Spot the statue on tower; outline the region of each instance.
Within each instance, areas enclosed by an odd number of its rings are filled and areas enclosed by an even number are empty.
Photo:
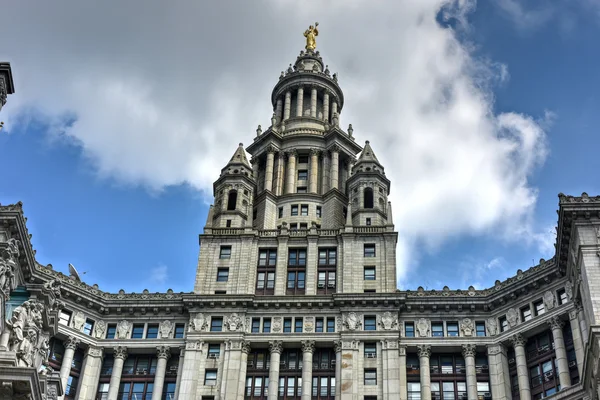
[[[316,36],[318,36],[318,31],[317,27],[319,25],[317,21],[314,26],[310,25],[308,29],[304,32],[304,36],[306,37],[306,47],[305,45],[306,50],[313,51],[316,47]]]

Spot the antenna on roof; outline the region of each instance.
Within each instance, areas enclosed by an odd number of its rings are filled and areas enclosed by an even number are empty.
[[[70,263],[68,265],[69,267],[70,277],[73,277],[75,280],[80,281],[81,281],[80,275],[79,274],[75,267]],[[81,273],[83,274],[87,273],[85,272]]]

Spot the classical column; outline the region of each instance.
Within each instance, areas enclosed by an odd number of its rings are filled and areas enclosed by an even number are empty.
[[[310,115],[311,117],[316,118],[317,116],[316,111],[317,113],[317,88],[312,86],[311,91],[311,96]]]
[[[250,162],[251,162],[252,166],[253,173],[253,177],[258,184],[259,169],[260,165],[259,160],[258,158],[253,157]]]
[[[287,173],[287,177],[286,182],[287,184],[286,193],[295,193],[296,175],[296,159],[297,155],[296,151],[290,151],[288,153]]]
[[[526,339],[520,334],[516,334],[510,337],[510,341],[514,347],[516,363],[518,382],[520,394],[520,400],[531,400],[530,384],[525,349]]]
[[[584,345],[587,344],[588,340],[588,327],[586,322],[585,315],[582,304],[579,300],[573,300],[574,304],[578,313],[578,317],[580,329],[580,331]]]
[[[399,400],[407,400],[408,396],[407,387],[407,383],[406,360],[406,346],[399,344],[399,386],[400,384],[399,393]]]
[[[283,120],[285,121],[289,119],[290,118],[291,108],[291,93],[290,91],[286,91],[285,95],[284,112]]]
[[[283,102],[281,97],[280,97],[277,99],[275,112],[277,122],[281,122],[283,115]]]
[[[342,352],[342,340],[334,341],[334,348],[336,360],[335,371],[335,399],[339,399],[341,396],[341,374]]]
[[[332,113],[331,111],[332,118],[338,111],[338,105],[337,101],[333,101],[332,106]]]
[[[329,92],[326,90],[324,94],[323,101],[323,114],[324,120],[325,122],[329,122]]]
[[[477,400],[477,383],[475,363],[476,345],[472,344],[462,344],[462,353],[465,361],[466,373],[466,379],[468,400]]]
[[[283,193],[284,171],[285,152],[279,151],[277,155],[277,162],[275,182],[275,194],[278,196],[282,195]]]
[[[323,152],[322,162],[323,164],[321,169],[322,173],[322,186],[321,193],[324,194],[330,189],[330,159],[328,150]]]
[[[270,357],[269,376],[268,400],[278,400],[278,385],[279,379],[280,357],[281,353],[283,349],[282,341],[270,341],[269,344]]]
[[[303,99],[304,95],[303,88],[304,87],[300,86],[297,91],[296,111],[296,116],[300,118],[303,114]]]
[[[421,400],[431,400],[431,393],[430,370],[430,363],[431,345],[417,345],[417,350],[420,362],[420,374],[421,396]]]
[[[578,313],[576,309],[569,312],[570,324],[571,329],[573,338],[574,348],[576,354],[576,358],[579,374],[581,377],[582,373],[584,355],[584,351],[583,340],[581,334],[579,323],[577,315]]]
[[[158,361],[155,374],[154,385],[152,396],[152,400],[161,400],[162,396],[163,389],[166,370],[167,362],[171,355],[170,352],[170,348],[167,346],[159,346],[156,348]]]
[[[109,385],[109,389],[108,393],[107,400],[117,400],[121,377],[123,368],[124,360],[128,357],[127,348],[123,346],[119,346],[114,349],[114,362],[111,376]]]
[[[248,357],[249,352],[250,354],[251,348],[249,341],[242,341],[241,346],[241,350],[240,369],[238,385],[237,396],[237,400],[243,400],[245,397],[245,384],[246,380]]]
[[[511,388],[506,349],[502,344],[495,344],[493,345],[488,345],[487,351],[488,357],[490,384],[491,393],[493,399],[511,399]]]
[[[72,366],[75,351],[80,343],[79,339],[74,337],[69,336],[64,343],[65,352],[64,353],[59,375],[61,380],[62,386],[65,391]]]
[[[91,346],[89,346],[85,354],[82,366],[77,392],[79,400],[94,400],[96,397],[99,381],[102,363],[102,358],[103,352],[102,348]]]
[[[330,188],[333,189],[338,189],[339,171],[339,147],[334,145],[331,150],[331,160],[330,177],[331,181]]]
[[[268,191],[273,191],[273,184],[274,162],[274,157],[275,149],[270,146],[267,150],[266,172],[265,175],[265,183],[264,188]]]
[[[311,340],[301,341],[301,346],[303,354],[302,379],[302,400],[311,400],[312,384],[312,372],[313,354],[315,347],[315,341]]]
[[[562,390],[571,386],[571,382],[568,365],[567,355],[562,328],[565,324],[559,317],[555,316],[548,321],[551,328],[554,341],[554,347],[556,358],[556,363],[558,367],[559,380]]]
[[[320,151],[317,149],[311,149],[311,155],[309,185],[309,193],[317,193],[318,175],[318,159]]]

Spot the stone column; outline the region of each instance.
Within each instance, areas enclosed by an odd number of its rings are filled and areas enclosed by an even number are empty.
[[[315,347],[315,340],[306,340],[301,342],[301,346],[303,354],[302,379],[302,400],[311,400],[312,396],[312,372],[313,354]]]
[[[431,400],[431,393],[430,370],[430,365],[429,360],[431,352],[431,345],[417,345],[417,350],[420,362],[420,374],[421,396],[421,400]]]
[[[334,342],[334,349],[336,358],[335,375],[335,399],[341,399],[341,384],[342,350],[342,342],[343,341],[339,340]]]
[[[165,376],[166,372],[167,361],[171,356],[170,352],[170,348],[167,346],[158,346],[156,349],[158,358],[156,370],[155,374],[154,385],[152,396],[152,400],[161,400],[162,396],[163,389]]]
[[[290,151],[288,153],[287,173],[287,177],[286,182],[287,184],[286,193],[295,193],[296,175],[296,159],[297,155],[296,151]]]
[[[558,316],[554,316],[548,321],[551,328],[554,341],[554,347],[556,358],[556,363],[558,367],[559,380],[562,390],[571,386],[571,382],[568,365],[567,355],[562,328],[565,324]]]
[[[269,344],[270,357],[269,378],[268,396],[268,400],[278,400],[279,367],[280,369],[280,356],[283,349],[282,341],[270,341]]]
[[[330,181],[330,162],[329,153],[330,152],[327,151],[323,152],[322,162],[323,164],[321,169],[322,173],[322,182],[321,180],[322,186],[321,193],[324,194],[329,190],[330,186],[329,187]]]
[[[318,175],[318,158],[320,153],[318,149],[311,149],[310,171],[309,184],[309,193],[317,193]]]
[[[179,398],[179,391],[181,384],[181,380],[184,362],[185,352],[185,347],[180,347],[179,360],[178,366],[177,373],[176,383],[174,400],[178,400]]]
[[[275,113],[277,122],[281,122],[283,115],[283,101],[281,97],[277,99]]]
[[[588,340],[588,329],[583,308],[583,307],[580,301],[576,300],[573,300],[574,304],[578,313],[578,317],[580,329],[580,331],[584,345],[587,344]]]
[[[398,347],[398,340],[385,339],[381,341],[382,368],[383,367],[382,375],[383,398],[388,399],[398,399],[402,396],[400,394],[402,391],[400,381],[400,365]]]
[[[582,373],[584,356],[584,352],[583,339],[582,338],[577,315],[577,310],[573,310],[569,312],[570,324],[571,329],[573,338],[574,348],[576,354],[576,358],[579,374],[581,377]]]
[[[465,361],[466,373],[466,379],[468,400],[477,400],[477,383],[475,361],[476,349],[476,345],[472,344],[462,344],[462,353]]]
[[[258,158],[255,158],[253,157],[250,162],[252,163],[253,176],[255,180],[258,184],[259,168],[260,167]]]
[[[297,91],[296,113],[296,117],[301,117],[303,114],[303,99],[304,95],[303,88],[304,87],[300,86]]]
[[[285,153],[280,150],[277,155],[276,177],[275,178],[275,195],[279,196],[283,194],[284,171]]]
[[[400,344],[399,347],[399,384],[400,388],[399,389],[399,400],[408,400],[407,383],[406,358],[406,346]]]
[[[199,375],[198,371],[200,367],[201,359],[204,346],[204,342],[198,341],[190,341],[186,343],[184,360],[181,368],[178,372],[178,376],[181,376],[180,385],[177,392],[179,400],[196,399],[196,395],[198,384]]]
[[[518,382],[520,394],[520,400],[531,400],[530,384],[525,349],[526,339],[520,334],[516,334],[510,337],[510,340],[514,346],[515,356],[517,367]]]
[[[310,116],[314,118],[318,117],[317,116],[317,88],[312,86],[311,91],[311,101]]]
[[[488,357],[490,383],[490,387],[493,399],[511,399],[511,390],[510,378],[507,359],[506,350],[502,344],[496,344],[494,345],[488,345],[487,351]]]
[[[245,384],[246,380],[248,357],[249,352],[250,354],[251,348],[250,343],[246,341],[242,341],[241,345],[241,349],[240,370],[238,384],[237,396],[237,400],[244,400],[245,396]]]
[[[117,400],[120,383],[123,368],[124,360],[128,357],[127,348],[123,346],[119,346],[114,349],[114,363],[109,385],[109,389],[107,399],[110,400]]]
[[[325,122],[329,122],[329,92],[327,91],[325,91],[323,99],[323,112],[324,120]]]
[[[338,105],[337,101],[334,100],[332,104],[332,113],[331,111],[332,118],[338,111]]]
[[[86,351],[84,358],[77,391],[79,400],[94,400],[96,397],[99,381],[102,363],[102,358],[103,352],[102,348],[90,346]]]
[[[285,121],[289,119],[290,118],[291,106],[291,93],[290,91],[286,91],[285,96],[284,110],[283,119]]]
[[[339,147],[334,145],[331,150],[331,160],[330,177],[331,181],[330,188],[333,189],[338,189],[339,181]]]
[[[268,191],[273,191],[273,184],[274,162],[274,155],[275,149],[270,146],[267,150],[266,172],[265,173],[265,184],[264,188]]]
[[[63,390],[66,390],[66,388],[71,369],[75,351],[80,343],[79,339],[71,336],[70,335],[64,343],[65,351],[64,353],[59,375],[62,383]]]

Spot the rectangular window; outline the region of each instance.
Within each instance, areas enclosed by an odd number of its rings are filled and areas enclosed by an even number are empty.
[[[185,324],[176,324],[175,327],[174,338],[182,338],[184,337],[185,329],[184,330]]]
[[[299,181],[303,181],[308,179],[308,170],[298,170],[298,179]]]
[[[376,293],[376,289],[364,289],[364,293]]]
[[[509,326],[508,327],[508,322],[506,316],[503,316],[499,318],[500,328],[501,332],[508,330]]]
[[[298,224],[296,223],[291,223],[290,226],[290,230],[297,230],[298,228]]]
[[[303,318],[297,318],[299,317],[295,318],[295,323],[294,332],[299,333],[303,332]]]
[[[561,289],[557,291],[558,304],[560,305],[564,304],[568,302],[568,297],[566,293],[565,289]]]
[[[374,266],[365,266],[364,269],[364,280],[376,280],[376,267]]]
[[[292,318],[284,318],[283,331],[285,333],[291,333],[292,331]]]
[[[271,318],[263,318],[263,325],[262,332],[265,333],[270,333],[271,329]]]
[[[291,208],[291,216],[298,216],[298,205],[292,205]]]
[[[227,221],[226,219],[226,227],[231,227],[232,223],[232,220],[228,219]]]
[[[321,218],[322,216],[322,208],[321,206],[317,206],[316,209],[316,216],[317,218]]]
[[[211,322],[210,331],[213,332],[220,332],[222,331],[223,319],[222,317],[211,317]]]
[[[415,333],[414,322],[405,322],[405,337],[415,337]]]
[[[300,208],[301,216],[308,216],[309,205],[301,205],[301,210]]]
[[[447,336],[450,337],[455,337],[459,336],[458,322],[447,322],[446,326],[447,330]]]
[[[324,318],[316,318],[315,327],[315,331],[316,333],[320,333],[324,332]]]
[[[217,275],[217,282],[227,282],[228,280],[229,268],[218,268]]]
[[[308,155],[299,155],[298,158],[298,162],[299,164],[303,164],[308,163]]]
[[[133,327],[131,337],[133,339],[139,339],[143,338],[144,330],[144,324],[134,324]]]
[[[287,294],[293,294],[300,293],[304,293],[306,276],[306,249],[288,249],[288,261],[287,284]]]
[[[114,339],[116,335],[116,325],[114,324],[109,324],[107,327],[106,339]]]
[[[279,218],[283,218],[284,214],[284,210],[283,207],[279,207],[278,210],[278,216]]]
[[[364,257],[375,257],[376,255],[376,249],[375,244],[364,244]]]
[[[365,358],[376,358],[377,356],[377,347],[376,343],[372,342],[365,342],[364,345],[364,354]]]
[[[208,347],[208,358],[214,359],[218,359],[220,355],[220,344],[216,343],[218,344],[209,344]]]
[[[371,218],[366,218],[366,226],[371,226]]]
[[[375,369],[365,369],[364,372],[364,385],[367,386],[373,385],[377,385],[377,370]]]
[[[521,318],[523,322],[524,322],[528,321],[532,319],[531,307],[530,306],[526,306],[526,307],[521,308]]]
[[[376,329],[376,317],[374,316],[365,316],[364,319],[364,330],[367,331],[375,331]]]
[[[257,270],[256,294],[266,295],[267,294],[274,294],[275,272],[277,257],[277,253],[275,249],[259,249],[259,260]]]
[[[421,390],[420,383],[409,382],[408,384],[407,382],[408,390],[408,399],[411,400],[420,400],[421,398]]]
[[[147,339],[153,339],[158,338],[158,334],[159,326],[158,324],[149,324],[147,329],[146,336]]]
[[[94,324],[94,321],[90,319],[86,319],[86,321],[83,328],[83,333],[91,336],[93,328]]]
[[[298,187],[297,189],[297,193],[307,193],[307,187]]]
[[[486,335],[486,333],[485,322],[476,322],[476,336],[481,337],[487,336]]]
[[[219,258],[222,259],[230,259],[231,255],[231,246],[221,246],[220,249],[220,254]]]
[[[335,318],[333,317],[329,317],[331,318],[327,318],[327,332],[330,333],[335,332]]]
[[[215,290],[215,295],[225,295],[227,292],[224,290]]]
[[[205,375],[205,380],[204,385],[207,386],[215,386],[217,381],[217,370],[206,370]]]
[[[252,318],[251,327],[251,333],[259,333],[260,331],[260,318]]]
[[[443,323],[441,322],[435,322],[433,323],[432,324],[432,336],[435,337],[442,337],[444,336],[444,332]]]
[[[71,312],[62,310],[59,315],[59,323],[65,325],[65,326],[69,326],[69,324],[71,317]]]
[[[544,314],[546,310],[544,304],[542,300],[539,301],[534,303],[535,314],[536,316]]]

